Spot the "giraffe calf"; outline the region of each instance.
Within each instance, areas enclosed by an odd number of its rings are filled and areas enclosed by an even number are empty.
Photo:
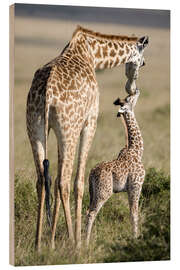
[[[129,95],[123,100],[118,99],[113,103],[120,106],[117,117],[121,117],[126,130],[127,144],[120,152],[118,158],[112,161],[107,162],[103,162],[97,165],[91,170],[89,178],[89,183],[90,201],[89,210],[87,215],[86,234],[86,241],[88,246],[90,237],[92,226],[97,214],[106,201],[110,198],[113,193],[124,192],[128,192],[128,198],[130,210],[130,215],[133,231],[134,236],[137,237],[138,233],[138,206],[142,185],[144,181],[145,171],[142,163],[143,147],[143,141],[139,127],[134,114],[134,108],[140,92],[137,89],[133,95]]]

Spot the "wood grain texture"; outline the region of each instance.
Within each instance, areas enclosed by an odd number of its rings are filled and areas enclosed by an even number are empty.
[[[10,154],[9,167],[10,174],[9,175],[10,197],[9,195],[10,205],[10,209],[9,213],[10,213],[9,234],[9,260],[10,264],[14,265],[14,25],[15,27],[14,20],[14,15],[15,8],[14,10],[14,5],[11,5],[9,9],[9,27],[10,27],[9,31],[10,35],[9,39],[10,47],[10,64],[9,62],[10,70],[9,82],[10,88],[10,96],[9,103],[10,101],[9,108],[10,112],[9,117],[10,117],[9,122],[10,126],[9,127],[10,132],[9,135]]]

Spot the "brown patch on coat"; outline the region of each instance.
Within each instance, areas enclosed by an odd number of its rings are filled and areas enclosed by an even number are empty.
[[[107,45],[102,48],[103,58],[107,57],[108,55],[108,46]]]
[[[120,49],[119,54],[121,57],[124,53],[124,51],[122,50],[121,51]]]
[[[99,59],[100,57],[101,59],[101,50],[99,46],[98,49],[95,55],[95,57]]]
[[[129,50],[130,51],[128,47],[126,45],[126,53],[129,54]]]
[[[116,54],[117,53],[113,50],[111,50],[110,55],[112,57],[114,57]]]

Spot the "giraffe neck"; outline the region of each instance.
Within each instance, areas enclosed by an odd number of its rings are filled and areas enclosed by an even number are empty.
[[[128,140],[128,130],[124,117],[121,117],[122,122],[124,126],[125,132],[125,139],[126,143],[125,147],[128,148],[129,145]]]
[[[94,65],[95,69],[101,69],[117,67],[118,66],[122,63],[127,63],[132,54],[133,51],[135,51],[135,44],[131,43],[127,41],[119,40],[107,40],[109,39],[101,40],[93,38],[89,38],[91,47],[93,52],[94,60]]]
[[[118,66],[122,63],[127,63],[135,50],[136,50],[136,46],[137,38],[135,37],[119,36],[105,35],[98,33],[79,27],[75,32],[73,36],[73,40],[78,44],[80,54],[84,54],[84,56],[88,54],[91,59],[93,59],[93,65],[95,69],[99,69],[110,68]]]
[[[134,112],[125,112],[123,115],[123,117],[127,132],[126,131],[127,137],[127,145],[128,149],[133,149],[137,153],[140,158],[142,158],[143,152],[143,139],[141,134],[140,129],[137,122],[135,117]]]

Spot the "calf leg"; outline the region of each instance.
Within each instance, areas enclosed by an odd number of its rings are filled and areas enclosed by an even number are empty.
[[[128,194],[128,198],[130,210],[130,218],[132,226],[133,234],[136,239],[138,236],[138,209],[140,194],[141,194],[142,184],[135,182],[136,183],[132,183],[129,185]]]
[[[96,206],[93,208],[90,207],[89,212],[87,215],[86,228],[86,244],[88,247],[90,238],[93,222],[94,223],[96,217],[101,208],[104,204],[107,201],[101,201],[97,202]]]

